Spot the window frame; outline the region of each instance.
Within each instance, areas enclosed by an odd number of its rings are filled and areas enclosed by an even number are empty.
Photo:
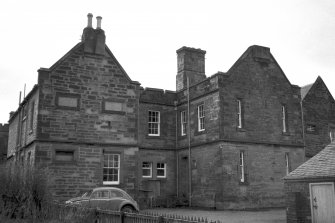
[[[142,163],[142,178],[152,178],[153,173],[152,169],[153,165],[152,162],[144,161]],[[143,170],[149,170],[150,175],[145,175],[143,174]],[[149,164],[149,167],[144,167],[144,164]]]
[[[167,169],[167,164],[162,162],[160,162],[156,164],[156,177],[159,178],[166,178],[167,172],[166,173]],[[165,175],[160,175],[158,174],[158,170],[163,170],[164,174]],[[163,169],[162,167],[158,167],[159,164],[163,164],[164,165]]]
[[[242,107],[242,100],[240,99],[235,100],[237,101],[237,127],[238,129],[242,129],[243,127]]]
[[[181,111],[181,136],[186,136],[187,134],[187,120],[186,111]]]
[[[119,185],[120,183],[120,179],[121,161],[121,155],[118,153],[104,153],[103,156],[103,174],[102,182],[103,180],[103,185]],[[110,175],[108,172],[109,169],[116,169],[117,171],[117,181],[113,180],[112,181],[108,181],[109,175]],[[113,166],[115,155],[117,158],[118,166]],[[105,167],[105,156],[109,157],[108,158],[107,161],[108,165],[109,166]],[[105,169],[107,169],[107,180],[104,180],[105,175],[104,172]],[[111,168],[109,163],[110,159],[110,156],[112,156],[112,163]]]
[[[205,113],[204,104],[202,103],[197,106],[197,112],[198,118],[197,116],[198,121],[197,119],[198,127],[198,132],[202,132],[205,131]]]
[[[331,142],[335,142],[335,128],[330,128],[329,131],[330,142],[333,143]]]
[[[287,151],[285,154],[285,160],[286,174],[287,175],[291,172],[290,169],[290,159],[289,154]]]
[[[288,133],[287,118],[287,106],[283,104],[281,107],[282,124],[282,133]]]
[[[160,136],[160,111],[148,110],[148,136]],[[157,122],[151,121],[151,117],[155,117],[154,116],[150,116],[150,113],[154,114],[158,114],[156,118],[157,118]],[[155,128],[152,128],[151,125],[157,125],[157,133],[150,133],[150,132],[155,130]]]
[[[239,182],[242,183],[246,183],[246,179],[245,174],[246,170],[245,169],[245,151],[240,151],[239,154],[239,165],[240,169]]]

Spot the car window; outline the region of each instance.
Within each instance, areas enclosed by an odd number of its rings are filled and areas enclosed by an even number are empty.
[[[110,191],[111,197],[111,198],[122,197],[123,197],[123,194],[121,192],[117,191]]]
[[[97,191],[93,192],[92,196],[91,197],[92,199],[96,199],[100,198],[107,199],[109,198],[109,195],[108,190],[99,190],[101,191]]]
[[[90,197],[91,193],[92,195],[92,190],[86,192],[81,196],[84,197]]]

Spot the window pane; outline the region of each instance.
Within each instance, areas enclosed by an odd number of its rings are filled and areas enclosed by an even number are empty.
[[[119,170],[120,164],[120,155],[118,154],[104,154],[104,162],[103,175],[103,179],[104,183],[108,183],[115,184],[119,183],[119,178],[120,168]]]

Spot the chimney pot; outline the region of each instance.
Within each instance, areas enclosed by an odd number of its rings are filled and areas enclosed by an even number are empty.
[[[93,14],[89,13],[87,16],[88,18],[88,22],[87,26],[88,28],[92,28],[92,20]]]
[[[96,17],[97,21],[97,29],[101,29],[101,23],[102,17],[100,16],[98,16]]]

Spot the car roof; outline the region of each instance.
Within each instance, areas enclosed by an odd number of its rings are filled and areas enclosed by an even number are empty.
[[[125,191],[119,188],[113,187],[96,187],[98,188],[94,188],[93,191],[104,190],[116,190],[121,192],[126,193]]]

